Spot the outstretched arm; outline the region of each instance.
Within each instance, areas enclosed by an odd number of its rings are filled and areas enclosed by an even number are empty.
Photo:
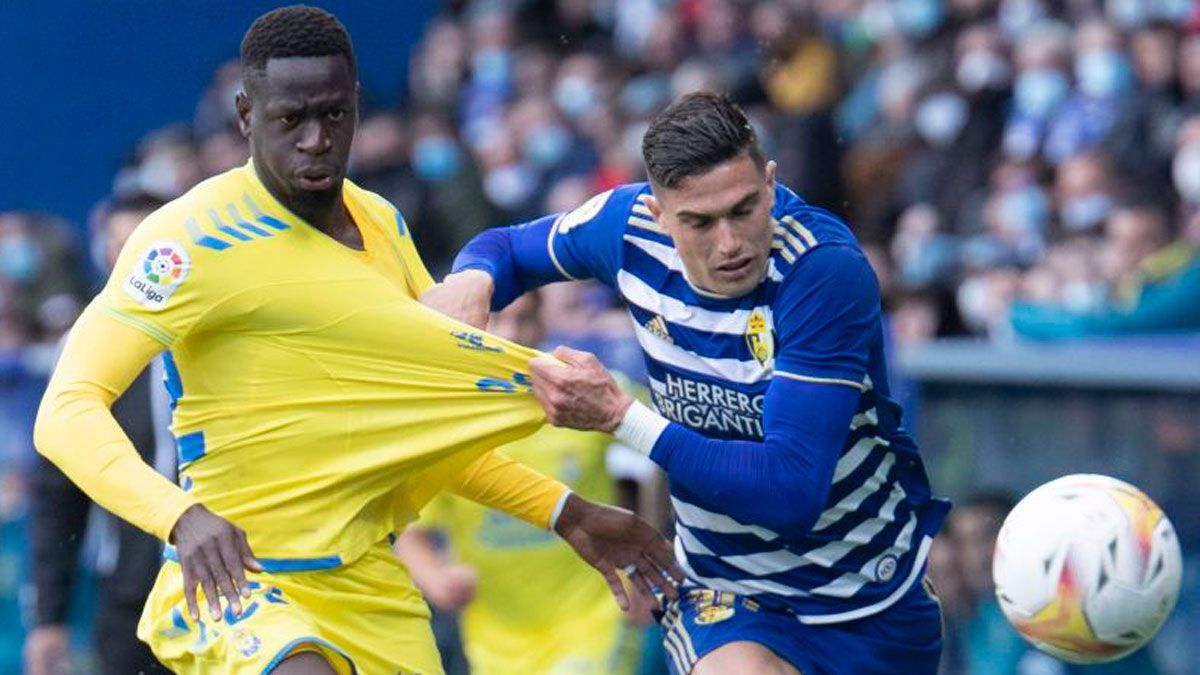
[[[87,308],[72,330],[40,406],[34,430],[36,448],[102,507],[144,530],[176,545],[184,569],[185,589],[193,618],[199,618],[194,589],[197,583],[204,587],[214,619],[219,613],[218,594],[224,594],[236,612],[241,613],[239,597],[248,593],[243,567],[259,571],[243,532],[215,515],[144,462],[111,413],[110,406],[155,355],[163,350],[163,344],[110,314],[96,303]]]
[[[625,588],[617,574],[618,570],[636,568],[640,574],[633,575],[634,585],[647,601],[654,602],[654,595],[647,582],[655,584],[671,598],[675,597],[674,585],[667,576],[681,582],[684,576],[675,564],[671,547],[650,525],[629,511],[590,502],[572,493],[566,486],[519,463],[498,452],[491,452],[476,461],[460,474],[450,488],[453,493],[522,519],[538,527],[553,529],[583,559],[604,575],[621,609],[631,606]]]
[[[634,184],[602,193],[571,212],[547,216],[524,224],[489,229],[474,237],[457,256],[451,274],[420,298],[426,305],[464,322],[482,328],[486,322],[489,310],[500,310],[527,291],[553,282],[594,278],[611,285],[619,268],[624,227],[640,188]]]

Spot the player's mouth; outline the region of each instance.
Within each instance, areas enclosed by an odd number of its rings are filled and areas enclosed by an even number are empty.
[[[735,259],[717,266],[716,271],[723,276],[736,279],[745,276],[750,270],[755,258],[752,256]]]
[[[298,184],[304,191],[324,191],[333,187],[336,172],[328,168],[321,167],[317,168],[309,168],[301,170],[297,173]]]

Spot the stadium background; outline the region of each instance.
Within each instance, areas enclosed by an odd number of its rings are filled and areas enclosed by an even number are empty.
[[[809,200],[845,215],[867,249],[883,284],[899,387],[938,491],[962,501],[1001,490],[1017,494],[1060,474],[1094,470],[1131,480],[1162,503],[1180,531],[1188,564],[1179,608],[1150,650],[1159,673],[1200,673],[1199,498],[1193,486],[1200,474],[1200,277],[1200,9],[1187,0],[475,0],[468,2],[322,3],[348,25],[359,59],[365,106],[352,166],[355,178],[402,208],[431,270],[443,272],[457,247],[483,228],[572,207],[599,190],[640,177],[639,142],[647,120],[672,96],[702,87],[727,90],[748,109],[786,182]],[[101,279],[92,207],[118,192],[144,191],[170,198],[203,177],[245,161],[242,140],[230,129],[237,43],[253,17],[279,3],[52,2],[0,6],[0,107],[4,168],[0,189],[0,672],[20,672],[22,590],[27,576],[26,496],[32,417],[57,341]],[[1009,629],[981,605],[978,552],[989,536],[964,526],[934,556],[951,635],[945,673],[1058,673],[1058,666],[1026,653]],[[548,313],[555,335],[600,350],[611,364],[638,375],[637,350],[605,292],[584,285],[558,294]],[[84,579],[72,611],[82,673],[88,662],[89,586]],[[1132,321],[1080,322],[1077,314],[1112,310]]]

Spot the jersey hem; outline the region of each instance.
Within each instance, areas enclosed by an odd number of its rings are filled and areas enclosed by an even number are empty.
[[[821,625],[847,622],[875,615],[885,610],[900,600],[922,576],[928,553],[933,541],[933,537],[924,534],[908,578],[887,597],[871,605],[841,613],[825,615],[795,615],[799,622],[806,625]]]

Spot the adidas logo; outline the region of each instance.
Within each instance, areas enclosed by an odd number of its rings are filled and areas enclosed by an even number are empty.
[[[668,331],[667,326],[664,320],[661,316],[656,315],[644,324],[645,329],[652,334],[670,344],[673,344],[673,340]]]

